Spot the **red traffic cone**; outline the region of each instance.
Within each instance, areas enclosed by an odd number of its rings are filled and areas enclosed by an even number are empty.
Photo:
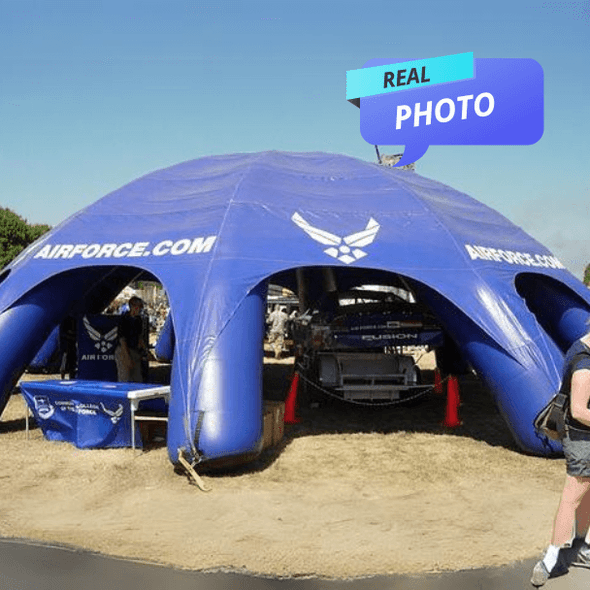
[[[441,375],[440,371],[437,366],[434,371],[434,393],[439,394],[443,394],[443,391]]]
[[[299,372],[294,372],[285,402],[284,423],[289,424],[295,424],[300,422],[300,419],[296,415],[297,393],[299,378]]]
[[[457,377],[452,375],[448,377],[447,388],[447,400],[445,418],[443,422],[443,426],[451,428],[455,428],[461,424],[458,414],[458,408],[460,403],[459,390],[459,386]]]

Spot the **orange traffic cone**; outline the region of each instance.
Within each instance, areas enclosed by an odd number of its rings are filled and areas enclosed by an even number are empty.
[[[297,393],[299,378],[299,372],[294,372],[285,402],[284,423],[289,424],[295,424],[300,422],[300,419],[296,415]]]
[[[440,371],[437,366],[434,371],[434,393],[439,394],[443,394],[442,380],[441,377]]]
[[[458,414],[458,408],[460,403],[459,390],[459,386],[457,377],[452,375],[448,377],[447,388],[447,400],[445,418],[443,422],[443,426],[451,428],[455,428],[461,424]]]

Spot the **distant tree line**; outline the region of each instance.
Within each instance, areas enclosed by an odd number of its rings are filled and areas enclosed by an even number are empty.
[[[0,207],[0,268],[4,267],[8,264],[22,251],[50,229],[50,225],[40,224],[28,224],[28,222],[10,209]]]
[[[589,264],[585,267],[583,281],[585,285],[590,286],[590,264]]]

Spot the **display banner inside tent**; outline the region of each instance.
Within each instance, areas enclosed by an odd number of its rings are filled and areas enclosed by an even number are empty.
[[[117,316],[94,314],[86,314],[78,319],[78,360],[77,377],[81,379],[103,381],[117,381],[117,370],[115,360],[115,351],[118,341],[118,329],[121,316]]]
[[[177,465],[181,453],[190,461],[202,463],[257,456],[263,447],[263,344],[268,282],[317,300],[329,289],[348,290],[365,285],[406,286],[449,337],[462,361],[472,367],[491,392],[518,445],[528,452],[545,455],[561,451],[559,444],[541,439],[532,428],[533,419],[559,386],[565,349],[585,332],[590,310],[590,292],[549,250],[493,209],[461,192],[408,170],[400,170],[338,154],[268,152],[203,157],[150,173],[115,190],[42,236],[3,271],[0,294],[0,410],[5,404],[14,381],[68,312],[88,320],[79,330],[88,338],[80,355],[110,360],[115,328],[96,323],[93,315],[106,308],[124,286],[139,278],[161,282],[169,298],[174,336],[167,442],[170,461]]]
[[[77,377],[83,379],[109,381],[117,381],[117,369],[115,359],[115,351],[119,338],[119,328],[122,316],[118,315],[86,314],[78,319],[78,368]],[[142,358],[142,380],[147,381],[147,358]],[[143,330],[144,338],[147,342],[148,326],[148,317],[143,317]]]

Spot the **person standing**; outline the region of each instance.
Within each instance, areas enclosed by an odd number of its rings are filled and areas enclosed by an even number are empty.
[[[119,382],[143,382],[142,367],[142,356],[148,351],[144,339],[144,323],[141,313],[143,309],[143,301],[138,297],[134,296],[129,299],[129,311],[122,316],[119,326],[119,332],[118,343],[115,349],[115,360],[117,368],[117,377]]]
[[[551,541],[543,559],[535,565],[531,581],[532,586],[540,587],[549,579],[568,572],[568,565],[564,553],[574,547],[575,555],[570,565],[590,568],[590,532],[588,528],[590,521],[590,416],[589,404],[590,400],[590,331],[571,346],[565,357],[564,381],[569,382],[570,408],[566,417],[566,430],[562,443],[566,464],[566,480],[554,522]]]
[[[276,304],[274,311],[269,314],[268,319],[270,326],[268,337],[268,341],[274,351],[275,357],[276,359],[280,359],[284,346],[286,327],[289,317],[284,308],[283,308]]]

